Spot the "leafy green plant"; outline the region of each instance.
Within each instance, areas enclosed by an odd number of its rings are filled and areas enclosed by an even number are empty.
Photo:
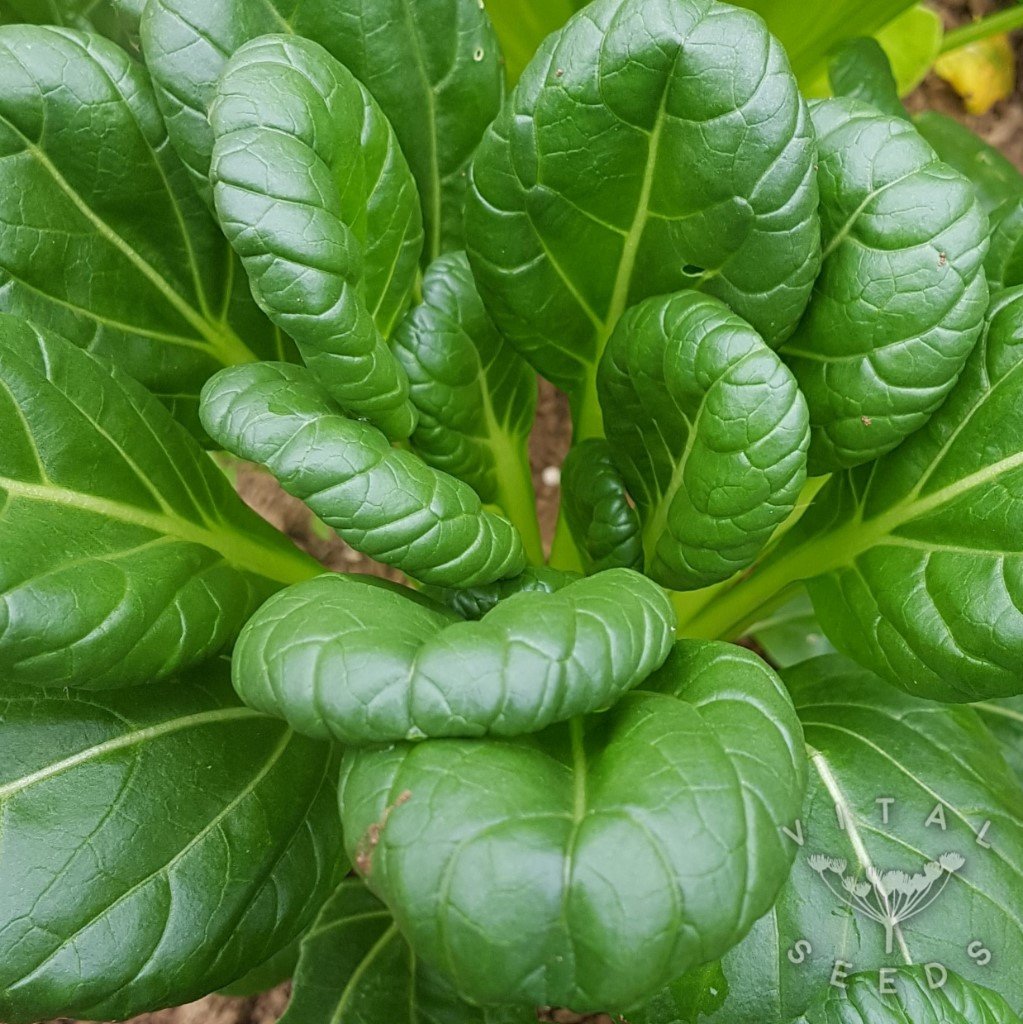
[[[1020,1024],[1023,797],[1023,175],[965,130],[931,114],[912,120],[898,98],[915,60],[889,66],[894,19],[921,23],[910,2],[833,4],[809,25],[804,4],[666,0],[490,4],[461,0],[47,0],[0,0],[0,741],[0,1017],[11,1024],[52,1016],[121,1018],[219,990],[251,994],[291,976],[293,1024],[521,1024],[540,1006],[616,1014],[633,1024]],[[391,579],[327,572],[242,503],[221,465],[253,462]],[[529,455],[540,375],[566,392],[574,425],[551,552],[538,518]],[[830,98],[806,101],[826,71]]]

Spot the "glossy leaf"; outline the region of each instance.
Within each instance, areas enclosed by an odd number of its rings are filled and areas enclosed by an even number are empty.
[[[816,104],[812,112],[820,147],[820,181],[825,258],[807,314],[783,351],[809,404],[813,438],[810,451],[810,472],[814,475],[870,461],[890,450],[923,425],[950,391],[978,337],[988,297],[982,266],[986,251],[987,224],[967,180],[937,160],[931,149],[907,122],[880,114],[852,100],[839,99]]]
[[[425,594],[451,610],[460,618],[470,620],[479,620],[500,602],[519,593],[555,593],[581,577],[576,573],[560,571],[546,566],[538,567],[529,566],[519,575],[482,586],[452,589],[429,587],[422,588]]]
[[[780,668],[787,668],[818,656],[835,653],[834,648],[825,634],[818,621],[808,594],[801,590],[794,598],[750,628],[750,634],[772,663]]]
[[[413,448],[427,463],[470,484],[485,503],[499,506],[529,537],[531,561],[543,562],[530,469],[528,442],[536,411],[537,389],[535,374],[501,337],[484,309],[464,253],[453,253],[437,259],[428,269],[421,284],[423,302],[409,313],[392,338],[392,349],[411,381],[411,399],[419,414],[419,424],[412,438]]]
[[[645,298],[690,286],[724,299],[774,346],[790,333],[804,308],[818,265],[819,237],[812,128],[783,53],[759,20],[740,10],[708,0],[596,0],[545,43],[481,145],[472,166],[467,216],[468,251],[485,302],[501,332],[541,374],[571,393],[581,435],[599,434],[599,413],[592,400],[595,370],[606,342],[626,308]]]
[[[228,985],[218,990],[218,994],[238,998],[249,998],[271,990],[291,978],[298,962],[300,938],[298,938],[282,948],[265,962],[250,970],[245,974]]]
[[[801,736],[786,694],[762,660],[736,648],[683,641],[643,691],[630,692],[608,713],[518,741],[447,740],[348,753],[342,770],[341,803],[346,842],[360,873],[387,903],[414,950],[451,977],[458,990],[477,1001],[571,1006],[580,1011],[628,1008],[688,968],[716,957],[739,940],[772,903],[793,854],[779,829],[797,814],[804,783]]]
[[[130,378],[56,336],[43,336],[15,317],[1,317],[0,332],[0,541],[4,554],[0,571],[0,675],[10,683],[99,689],[157,680],[213,655],[232,642],[249,615],[280,585],[314,575],[317,566],[244,506],[212,462],[154,398]]]
[[[792,557],[811,579],[808,585],[821,625],[837,647],[894,684],[929,698],[961,702],[1023,691],[1023,604],[1020,535],[1015,525],[1023,500],[1023,473],[1019,439],[1023,434],[1023,292],[1006,292],[992,304],[988,326],[952,396],[921,433],[875,465],[835,478],[821,493],[792,536]]]
[[[237,644],[232,668],[236,691],[250,707],[284,718],[302,734],[357,745],[437,737],[518,736],[610,706],[659,668],[670,652],[675,620],[670,603],[658,586],[632,570],[616,569],[573,583],[552,593],[527,591],[504,600],[476,622],[458,622],[451,613],[402,588],[359,576],[327,575],[292,588],[268,601],[250,621]]]
[[[273,322],[294,339],[305,362],[336,401],[349,413],[370,420],[391,438],[406,439],[416,423],[407,377],[388,349],[385,338],[409,301],[422,242],[422,225],[414,183],[389,124],[365,88],[318,44],[302,38],[266,35],[241,47],[227,64],[209,111],[214,143],[210,174],[218,219],[247,271],[255,298]]]
[[[423,582],[443,586],[474,586],[517,575],[526,565],[521,542],[509,521],[483,509],[478,497],[468,485],[425,465],[416,455],[391,447],[385,436],[369,424],[346,418],[305,369],[284,364],[265,363],[223,371],[209,382],[203,392],[202,415],[205,428],[224,449],[270,469],[287,491],[302,500],[326,523],[335,529],[352,547]]]
[[[845,44],[832,59],[828,69],[830,84],[835,95],[860,101],[887,115],[909,120],[909,115],[901,102],[890,62],[886,54],[876,39],[862,36]]]
[[[677,590],[698,589],[725,579],[749,565],[777,527],[791,514],[803,485],[809,435],[807,407],[789,370],[753,329],[717,300],[688,291],[670,297],[651,299],[625,314],[612,337],[599,370],[598,388],[613,456],[637,505],[643,526],[646,573],[658,582]]]
[[[218,79],[228,58],[247,42],[268,33],[290,32],[319,42],[369,89],[394,129],[418,185],[426,226],[426,259],[463,246],[461,226],[466,166],[485,128],[498,111],[502,95],[501,55],[485,12],[478,3],[458,0],[270,0],[258,3],[248,0],[151,0],[143,22],[144,51],[174,143],[199,189],[205,192],[214,140],[206,117]]]
[[[864,974],[852,976],[841,989],[833,988],[821,1003],[796,1024],[901,1024],[910,1020],[914,1024],[1020,1024],[1020,1018],[1001,997],[988,989],[967,983],[955,975],[943,975],[933,967],[930,976],[923,967],[905,967],[885,977],[886,992],[880,991],[877,976]]]
[[[1013,1006],[1023,1003],[1023,977],[1016,968],[1023,946],[1018,895],[1023,877],[1023,792],[977,715],[971,709],[947,707],[903,695],[839,655],[810,660],[784,674],[805,730],[811,782],[802,814],[788,824],[791,832],[803,839],[791,876],[774,908],[722,962],[725,998],[699,1024],[774,1024],[798,1017],[826,993],[838,960],[847,965],[843,973],[869,972],[876,986],[880,969],[935,963],[973,984],[990,987]],[[906,877],[889,876],[890,890],[921,875],[933,904],[917,901],[917,913],[903,904],[887,950],[887,926],[850,906],[842,879],[867,889],[863,898],[877,910],[877,891],[866,875],[870,866],[882,875],[901,870]],[[708,984],[722,993],[721,979],[695,978],[698,999]],[[918,1024],[927,1019],[910,1016],[900,1019]]]
[[[324,907],[304,941],[291,1001],[280,1024],[534,1024],[536,1017],[533,1007],[516,1010],[480,1009],[461,1000],[440,973],[418,959],[409,948],[388,911],[356,878],[344,880]]]
[[[587,572],[592,574],[609,568],[622,567],[643,570],[643,551],[640,520],[629,498],[625,483],[613,460],[613,448],[604,440],[590,439],[573,446],[561,467],[562,510]]]
[[[122,1019],[147,1010],[189,1001],[229,982],[292,941],[307,926],[344,870],[334,795],[336,765],[329,748],[294,735],[281,724],[237,704],[228,684],[226,663],[219,662],[165,686],[149,688],[144,702],[134,692],[81,697],[0,684],[0,734],[5,755],[0,775],[0,818],[3,828],[0,875],[0,1017],[12,1024],[67,1014],[90,1019]]]
[[[0,174],[0,310],[29,318],[45,331],[57,331],[79,345],[111,359],[161,397],[181,421],[198,431],[197,396],[204,380],[222,366],[263,358],[289,358],[291,347],[259,312],[215,222],[193,191],[171,148],[146,74],[122,49],[101,38],[49,27],[9,26],[0,29]]]

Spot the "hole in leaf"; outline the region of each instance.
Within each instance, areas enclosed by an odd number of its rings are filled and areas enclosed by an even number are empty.
[[[686,264],[683,268],[683,274],[690,277],[697,277],[702,276],[705,272],[705,268],[694,264]]]

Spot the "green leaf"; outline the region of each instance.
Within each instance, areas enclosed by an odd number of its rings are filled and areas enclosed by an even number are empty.
[[[483,509],[476,493],[463,482],[426,466],[416,455],[390,446],[385,436],[368,423],[346,418],[305,369],[285,364],[265,363],[221,371],[203,390],[202,415],[204,426],[217,443],[240,457],[267,466],[287,491],[306,502],[318,517],[336,530],[352,547],[425,583],[453,587],[474,586],[517,575],[526,566],[520,537],[508,521]]]
[[[894,76],[899,96],[906,96],[919,86],[933,66],[941,51],[944,34],[944,28],[940,13],[923,3],[918,3],[890,22],[876,33],[876,38],[888,59]]]
[[[288,358],[291,349],[255,307],[216,223],[196,196],[170,146],[145,72],[111,41],[49,27],[9,26],[0,29],[0,168],[0,307],[110,359],[160,396],[180,420],[198,431],[197,396],[204,380],[222,366],[263,358]]]
[[[561,468],[562,510],[588,574],[615,567],[622,567],[643,570],[643,551],[640,520],[630,501],[625,483],[614,463],[612,446],[602,440],[590,439],[574,446],[569,452]]]
[[[538,567],[528,566],[522,573],[514,577],[498,581],[492,584],[466,588],[450,589],[430,587],[421,588],[425,594],[452,611],[460,618],[470,620],[479,620],[500,602],[519,593],[554,593],[580,578],[579,574],[557,570],[546,566]]]
[[[954,384],[980,332],[988,297],[982,266],[986,251],[987,224],[967,180],[935,158],[933,151],[907,122],[877,113],[856,101],[841,99],[814,104],[812,114],[820,145],[820,181],[825,258],[807,313],[783,351],[809,404],[813,438],[809,458],[810,473],[816,475],[874,460],[924,425]]]
[[[232,997],[249,998],[271,990],[292,977],[298,961],[300,938],[296,938],[289,944],[283,947],[266,961],[233,982],[218,990],[218,994]]]
[[[414,284],[423,230],[414,183],[390,126],[364,86],[318,44],[303,38],[264,36],[241,47],[226,66],[209,112],[214,141],[210,173],[217,215],[228,238],[244,264],[256,299],[272,321],[295,340],[304,361],[343,409],[372,422],[393,439],[407,438],[416,423],[406,376],[384,341],[405,308]]]
[[[805,730],[811,781],[802,813],[787,826],[802,842],[792,874],[774,908],[722,962],[728,993],[720,1009],[699,1020],[703,1024],[778,1024],[799,1017],[827,991],[838,961],[847,975],[869,971],[876,985],[879,969],[933,963],[997,992],[1012,1005],[1023,1004],[1023,977],[1017,967],[1023,952],[1019,893],[1023,884],[1023,792],[977,715],[971,709],[942,706],[903,695],[839,655],[811,660],[784,673]],[[916,912],[899,897],[900,921],[892,927],[890,951],[885,923],[852,908],[842,878],[869,889],[863,900],[875,910],[884,903],[866,873],[871,866],[882,874],[900,870],[910,879],[922,874],[929,904],[918,899]],[[910,1014],[897,1020],[918,1024],[927,1019]]]
[[[790,333],[803,310],[818,267],[819,241],[812,127],[783,53],[759,20],[742,11],[706,0],[595,0],[544,45],[481,144],[472,166],[467,214],[468,251],[484,301],[501,332],[541,374],[571,394],[581,437],[600,434],[600,413],[593,396],[596,367],[608,338],[626,308],[647,297],[694,287],[721,298],[775,346]]]
[[[968,177],[974,185],[976,193],[990,220],[990,248],[984,267],[992,291],[1023,284],[1023,175],[1001,152],[986,143],[970,130],[949,117],[929,111],[917,116],[917,128],[937,152],[941,159]]]
[[[497,33],[506,65],[507,78],[512,85],[516,82],[546,37],[560,28],[576,11],[585,5],[586,0],[491,0],[487,5],[487,11]]]
[[[807,584],[823,629],[837,647],[897,686],[934,700],[963,701],[1018,694],[1023,688],[1023,595],[1020,591],[1023,556],[1016,521],[1023,506],[1023,458],[1019,452],[1023,422],[1023,291],[1005,292],[992,305],[987,328],[953,394],[922,432],[876,464],[836,478],[823,490],[792,536],[800,562],[814,578]]]
[[[884,976],[885,991],[880,990],[881,983],[876,975],[861,974],[850,977],[843,988],[832,988],[821,1003],[796,1024],[903,1024],[908,1021],[914,1024],[1020,1024],[1020,1018],[1001,997],[988,989],[967,982],[955,975],[944,975],[932,967],[931,975],[922,967],[905,967]]]
[[[830,83],[834,95],[860,101],[887,115],[908,120],[909,115],[901,102],[892,69],[886,54],[876,39],[862,36],[845,44],[830,61],[828,71]]]
[[[413,955],[387,909],[356,879],[344,880],[324,907],[303,943],[291,1003],[280,1024],[532,1024],[536,1019],[533,1007],[516,1010],[483,1009],[471,1006],[460,999],[443,976]]]
[[[232,671],[237,692],[249,706],[283,718],[304,735],[358,745],[439,737],[518,736],[610,706],[664,663],[672,644],[675,619],[669,600],[655,583],[626,568],[575,581],[553,593],[527,590],[502,601],[478,621],[460,622],[451,613],[403,588],[359,576],[327,575],[291,588],[267,602],[248,623],[236,647]]]
[[[279,585],[313,576],[317,566],[241,503],[215,465],[151,395],[129,377],[58,337],[41,335],[20,320],[5,316],[0,318],[0,531],[4,555],[0,569],[0,673],[7,682],[98,689],[157,680],[216,653],[232,642],[246,619]]]
[[[392,337],[392,349],[411,381],[411,399],[419,414],[419,424],[412,438],[413,447],[427,463],[470,484],[485,503],[499,506],[519,527],[528,543],[530,560],[538,564],[543,561],[530,468],[528,444],[536,410],[537,394],[536,378],[530,367],[504,342],[484,308],[464,253],[454,253],[436,259],[422,279],[422,303],[409,314]]]
[[[13,1024],[68,1014],[89,1019],[122,1019],[144,1011],[190,1001],[235,979],[288,944],[307,926],[344,870],[334,793],[336,764],[329,747],[296,736],[279,723],[238,705],[229,687],[226,662],[217,662],[165,686],[148,688],[145,702],[132,692],[81,696],[0,685],[0,819],[3,831],[0,874],[0,1018]]]
[[[834,648],[823,631],[816,617],[808,594],[802,589],[797,595],[774,612],[752,626],[749,632],[771,661],[780,668],[786,668],[818,656],[836,652]]]
[[[628,694],[608,712],[517,741],[436,740],[347,753],[342,771],[341,804],[346,842],[357,868],[388,905],[414,950],[450,976],[459,992],[483,1005],[496,1002],[570,1006],[579,1011],[628,1009],[687,969],[717,957],[739,940],[772,903],[789,869],[792,852],[780,829],[798,814],[805,778],[801,736],[791,705],[774,673],[752,653],[724,645],[682,641],[644,690]]]
[[[806,405],[789,370],[754,330],[718,300],[689,291],[644,302],[624,315],[610,341],[598,373],[598,390],[612,453],[636,503],[642,523],[646,573],[658,582],[677,590],[698,589],[726,579],[750,564],[774,531],[791,514],[805,480],[809,429]]]
[[[502,95],[501,61],[497,41],[482,6],[472,0],[270,0],[255,3],[251,0],[150,0],[143,21],[144,50],[173,141],[201,191],[207,192],[213,138],[206,115],[225,61],[245,43],[268,33],[290,32],[319,42],[367,87],[390,121],[418,184],[426,227],[426,261],[448,250],[461,248],[466,166],[487,125],[497,115]]]
[[[1003,755],[1019,781],[1023,785],[1023,697],[1016,697],[974,704],[974,708],[998,741]]]

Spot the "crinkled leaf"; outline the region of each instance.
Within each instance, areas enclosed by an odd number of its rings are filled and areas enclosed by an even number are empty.
[[[392,438],[407,438],[416,423],[407,378],[384,341],[409,300],[422,241],[422,225],[414,183],[390,126],[364,86],[318,44],[303,38],[264,36],[241,47],[227,64],[209,111],[214,140],[210,174],[218,219],[248,273],[253,295],[272,321],[295,340],[303,359],[334,399],[351,414],[370,420]]]
[[[509,521],[483,509],[478,496],[467,484],[425,465],[415,454],[391,447],[385,436],[370,424],[345,417],[305,368],[269,362],[222,371],[207,383],[202,395],[202,419],[206,430],[225,450],[269,468],[288,492],[306,502],[316,515],[340,534],[352,547],[425,583],[443,586],[473,586],[516,575],[526,566],[521,540]]]
[[[782,50],[757,18],[713,0],[596,0],[545,43],[481,145],[473,163],[467,212],[468,250],[484,301],[501,331],[542,374],[572,394],[584,436],[599,433],[599,412],[591,403],[596,364],[622,312],[644,298],[691,286],[724,299],[774,346],[789,334],[803,310],[819,263],[819,231],[812,128]]]
[[[438,258],[428,269],[422,281],[422,303],[409,313],[392,338],[392,349],[411,381],[411,397],[420,419],[412,440],[413,447],[427,463],[470,484],[485,503],[497,505],[529,532],[531,560],[542,563],[542,552],[534,508],[535,498],[531,479],[528,444],[536,410],[537,390],[535,374],[501,337],[484,308],[464,253],[453,253]]]
[[[483,6],[473,0],[254,0],[150,0],[143,23],[144,49],[173,142],[201,191],[208,193],[208,174],[214,141],[206,115],[225,62],[245,43],[268,33],[292,32],[320,43],[368,88],[391,123],[418,184],[426,227],[428,261],[445,250],[461,248],[466,166],[487,125],[497,113],[502,95],[501,61],[497,42]]]
[[[470,620],[479,620],[500,602],[517,594],[525,592],[554,593],[580,578],[578,574],[555,569],[544,566],[538,567],[528,566],[520,575],[490,584],[466,588],[450,589],[431,587],[422,588],[424,593],[451,610],[460,618]]]
[[[909,115],[901,102],[890,62],[886,54],[875,38],[862,37],[845,43],[829,62],[828,72],[831,87],[835,95],[860,101],[889,116],[909,119]]]
[[[283,582],[295,582],[316,573],[316,565],[243,505],[213,463],[155,399],[130,378],[56,336],[43,336],[15,317],[0,320],[0,562],[0,674],[11,683],[102,688],[153,681],[214,654],[232,642],[249,615]]]
[[[1020,1024],[1020,1018],[998,994],[979,985],[969,983],[955,975],[943,975],[934,967],[930,975],[923,967],[904,967],[884,977],[885,991],[881,992],[878,975],[864,973],[850,977],[841,989],[833,986],[820,1004],[795,1024],[967,1024]]]
[[[910,124],[845,98],[816,103],[812,112],[820,149],[819,179],[825,260],[805,317],[783,351],[809,404],[813,438],[810,451],[810,472],[815,475],[876,459],[923,425],[950,391],[978,337],[989,295],[982,267],[987,248],[987,222],[966,179],[939,160]]]
[[[0,683],[0,739],[5,754],[0,771],[0,921],[0,1018],[13,1024],[68,1014],[89,1019],[122,1019],[147,1010],[187,1002],[231,981],[291,942],[311,921],[344,870],[334,791],[337,767],[329,747],[298,737],[280,723],[239,705],[230,689],[226,662],[214,662],[188,677],[148,690],[145,702],[129,692],[78,697],[61,690],[30,690]]]
[[[474,1008],[458,997],[444,977],[413,954],[386,907],[356,878],[343,881],[322,910],[303,943],[291,1001],[280,1024],[534,1024],[536,1017],[533,1007],[511,1010]]]
[[[1023,978],[1017,966],[1023,953],[1023,926],[1019,897],[1023,880],[1023,791],[973,710],[943,706],[904,695],[838,655],[808,661],[784,673],[804,727],[810,764],[810,786],[801,816],[788,829],[803,839],[792,874],[774,908],[722,962],[727,994],[719,1010],[700,1018],[700,1024],[784,1024],[807,1010],[827,990],[837,960],[851,965],[845,973],[870,972],[876,985],[879,968],[934,963],[997,992],[1012,1005],[1023,1004]],[[878,896],[866,876],[871,865],[882,874],[896,869],[929,882],[933,905],[923,902],[893,930],[891,952],[886,951],[886,926],[849,906],[842,877],[869,888],[864,899],[876,909]],[[988,949],[991,962],[978,963],[968,952],[974,940],[977,958]],[[696,978],[695,985],[719,987],[715,980]],[[800,939],[810,943],[810,951],[795,948]],[[940,805],[945,827],[933,816]],[[887,820],[879,800],[889,800]],[[901,1019],[920,1024],[913,1015]]]
[[[687,969],[717,956],[738,941],[773,902],[794,853],[780,831],[798,812],[805,779],[801,736],[791,705],[774,673],[752,653],[719,644],[682,641],[645,690],[631,692],[608,712],[520,740],[436,740],[348,753],[342,770],[341,803],[346,842],[359,870],[390,908],[415,951],[450,976],[458,990],[482,1004],[505,1002],[570,1006],[581,1011],[629,1008]]]
[[[676,590],[698,589],[725,579],[749,565],[774,531],[791,514],[805,479],[809,431],[806,405],[789,370],[758,334],[720,301],[692,292],[652,299],[629,311],[620,321],[599,368],[598,388],[613,455],[642,519],[646,572],[657,581]]]
[[[811,577],[808,587],[823,629],[838,648],[905,690],[937,700],[964,701],[1023,692],[1023,536],[1018,528],[1023,502],[1023,291],[1004,292],[993,304],[986,329],[951,397],[923,430],[878,463],[834,478],[820,493],[811,508],[780,549],[779,560],[790,563],[795,574]]]
[[[796,596],[765,618],[751,626],[749,632],[771,661],[780,668],[786,668],[818,656],[832,653],[836,651],[825,634],[818,621],[808,594],[802,589]]]
[[[197,396],[204,380],[223,366],[260,358],[289,358],[291,347],[259,312],[213,218],[195,194],[170,146],[147,76],[121,49],[105,39],[50,27],[10,26],[0,29],[0,194],[0,309],[26,317],[47,331],[55,330],[81,346],[108,357],[155,392],[185,424],[198,431]]]
[[[267,602],[248,623],[235,648],[233,675],[236,691],[249,706],[283,718],[304,735],[356,745],[440,737],[515,736],[539,731],[551,725],[610,706],[663,664],[673,642],[675,619],[670,602],[658,586],[632,570],[616,569],[572,583],[552,593],[525,591],[503,601],[477,621],[456,621],[453,614],[406,589],[360,576],[327,575],[291,588]]]
[[[630,500],[625,483],[614,462],[612,445],[601,439],[590,439],[575,445],[569,452],[561,468],[562,510],[587,572],[592,574],[614,566],[643,570],[643,549],[640,520]]]

